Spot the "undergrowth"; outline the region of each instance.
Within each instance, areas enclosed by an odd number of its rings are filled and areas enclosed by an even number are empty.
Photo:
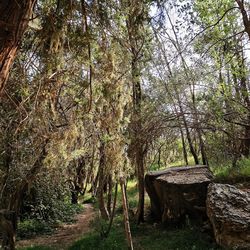
[[[53,250],[53,248],[44,246],[33,246],[35,247],[30,247],[18,249],[19,250]]]
[[[227,182],[243,182],[249,180],[250,176],[250,159],[244,158],[243,158],[237,162],[236,167],[232,167],[232,165],[230,162],[219,165],[213,164],[210,168],[215,176],[217,181]]]
[[[19,222],[18,225],[18,229],[17,238],[20,239],[27,238],[31,238],[37,235],[47,234],[51,234],[53,232],[54,228],[63,223],[73,223],[75,214],[80,213],[83,209],[81,205],[75,204],[74,205],[67,203],[63,203],[65,204],[61,204],[61,208],[57,210],[57,215],[54,217],[46,220],[42,218],[26,218]]]
[[[212,238],[206,233],[201,232],[199,227],[188,224],[178,228],[167,228],[156,224],[144,223],[138,226],[133,218],[133,210],[135,209],[137,198],[137,190],[135,181],[129,181],[127,185],[127,194],[130,212],[131,229],[135,250],[210,250],[218,250],[220,249],[214,242]],[[110,234],[107,238],[101,236],[107,227],[107,222],[105,222],[99,218],[95,219],[92,224],[93,231],[85,236],[70,247],[69,250],[98,250],[96,249],[105,250],[122,250],[128,249],[126,244],[123,220],[121,197],[121,193],[118,189],[117,206],[117,211]],[[149,199],[146,197],[146,206],[149,206]]]

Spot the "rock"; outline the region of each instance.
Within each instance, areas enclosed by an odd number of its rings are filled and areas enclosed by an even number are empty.
[[[209,185],[208,189],[207,202],[207,214],[212,224],[213,229],[216,241],[219,245],[230,248],[237,249],[250,249],[250,191],[248,190],[243,191],[238,189],[234,186],[225,184],[214,184]]]
[[[206,217],[206,210],[205,206],[206,202],[207,188],[208,184],[212,181],[213,175],[207,166],[197,166],[189,166],[169,168],[163,171],[149,172],[145,177],[145,186],[151,202],[151,210],[153,217],[164,222],[175,223],[185,219],[187,215],[199,219]]]

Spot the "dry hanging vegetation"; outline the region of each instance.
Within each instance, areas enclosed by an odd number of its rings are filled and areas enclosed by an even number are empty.
[[[249,175],[250,133],[249,60],[249,4],[242,0],[228,1],[180,0],[176,1],[136,0],[103,1],[89,0],[26,0],[0,1],[0,230],[3,249],[15,249],[16,237],[23,237],[40,226],[48,231],[56,224],[71,220],[84,200],[97,201],[100,219],[100,239],[107,239],[120,222],[119,209],[123,211],[126,243],[129,249],[145,247],[132,238],[136,226],[144,222],[146,205],[144,176],[147,171],[165,168],[171,165],[208,165],[215,174],[231,181],[246,181]],[[129,184],[136,180],[136,185],[130,190]],[[147,249],[158,247],[149,245]]]

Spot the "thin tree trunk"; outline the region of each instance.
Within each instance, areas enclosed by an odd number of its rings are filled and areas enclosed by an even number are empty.
[[[244,1],[242,0],[235,0],[237,3],[241,12],[243,22],[245,29],[244,31],[248,34],[249,40],[250,38],[250,19],[244,5]]]
[[[122,197],[123,211],[124,217],[125,231],[128,247],[128,249],[133,250],[133,244],[131,232],[130,228],[129,217],[127,203],[126,195],[126,191],[125,187],[124,180],[121,179],[120,184],[122,193]]]
[[[207,165],[207,167],[209,163],[208,162],[208,161],[205,150],[205,146],[202,138],[201,131],[199,128],[197,131],[199,139],[200,145],[201,154],[202,160],[203,165]]]
[[[144,208],[145,196],[145,192],[144,173],[144,158],[142,146],[138,151],[136,155],[137,172],[138,182],[139,197],[137,210],[136,214],[137,218],[137,223],[144,222]]]
[[[190,133],[186,119],[186,118],[183,112],[182,106],[180,102],[179,97],[178,98],[178,102],[180,110],[180,111],[182,115],[183,122],[186,133],[188,143],[190,151],[194,159],[195,164],[198,165],[199,163],[198,155],[197,154],[193,145]]]
[[[182,142],[183,155],[184,159],[186,165],[188,165],[188,157],[186,148],[184,134],[182,128],[180,127],[181,138]]]
[[[112,198],[112,194],[113,186],[112,175],[110,174],[108,178],[108,184],[107,182],[108,186],[108,194],[107,207],[108,213],[111,214],[111,210]]]
[[[100,171],[98,167],[98,171],[95,177],[91,187],[89,191],[90,192],[92,193],[92,197],[96,197],[97,192],[97,188],[99,179],[99,175]]]
[[[117,199],[118,183],[116,183],[115,187],[115,191],[113,204],[112,213],[110,213],[111,217],[110,215],[110,221],[107,231],[105,233],[105,237],[108,237],[109,234],[112,226],[113,221],[115,214],[116,203]]]
[[[198,117],[197,110],[195,103],[195,92],[194,88],[195,84],[192,78],[190,78],[189,74],[188,66],[183,55],[183,54],[179,41],[177,33],[170,17],[168,13],[169,12],[166,12],[170,24],[175,37],[175,41],[173,44],[175,47],[181,58],[181,59],[186,77],[192,82],[192,88],[190,85],[190,92],[192,96],[192,104],[195,116],[194,116],[197,128],[196,129],[198,133],[200,144],[202,152],[202,157],[205,163],[206,162],[207,162],[204,146],[201,135],[201,130]],[[189,145],[191,154],[192,154],[195,162],[195,164],[199,164],[199,160],[195,150],[192,143],[191,137],[189,131],[187,124],[188,125],[183,112],[182,107],[180,100],[178,100],[181,112],[183,115],[183,120]]]
[[[10,69],[16,56],[17,51],[24,33],[27,27],[36,0],[28,0],[24,1],[22,0],[0,0],[0,93],[2,92],[7,81],[9,75]]]
[[[106,179],[105,176],[104,172],[106,160],[105,157],[105,153],[104,151],[105,147],[105,143],[103,142],[101,142],[100,149],[100,153],[99,172],[99,184],[97,190],[97,195],[99,207],[100,212],[103,219],[108,220],[109,218],[109,214],[107,209],[105,205],[104,194],[104,186],[106,181],[104,180]]]
[[[158,169],[160,169],[161,165],[161,147],[159,147],[158,152],[158,159],[157,163],[158,165]]]

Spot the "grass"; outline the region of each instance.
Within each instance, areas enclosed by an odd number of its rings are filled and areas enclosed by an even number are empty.
[[[184,160],[185,159],[180,159],[182,160],[178,160],[174,162],[169,164],[169,166],[173,167],[176,166],[185,166],[186,164]],[[191,166],[195,165],[195,164],[194,160],[192,156],[188,156],[188,165]]]
[[[20,248],[17,250],[52,250],[54,249],[49,247],[43,246],[34,246],[34,247]]]
[[[230,161],[222,163],[224,164],[213,162],[210,165],[210,169],[213,173],[216,179],[220,182],[220,181],[227,182],[227,179],[230,183],[235,180],[235,182],[239,181],[239,182],[243,181],[244,183],[244,179],[249,179],[250,177],[250,159],[246,158],[241,158],[237,163],[236,167],[234,169],[232,166],[232,162]],[[184,160],[179,160],[169,164],[169,166],[179,166],[183,165],[184,167],[185,163]],[[194,157],[188,156],[188,161],[190,166],[195,165],[193,158]],[[162,169],[165,167],[161,168]]]
[[[205,233],[200,232],[200,228],[185,226],[181,228],[165,228],[161,226],[155,226],[151,224],[145,223],[138,226],[132,223],[131,228],[134,245],[134,249],[139,250],[209,250],[217,250],[221,249],[213,242],[211,237]],[[107,238],[101,237],[99,233],[96,231],[84,236],[83,238],[72,245],[69,249],[70,250],[122,250],[127,248],[123,226],[123,221],[122,216],[117,216],[115,219],[114,224],[109,236]]]
[[[248,182],[250,179],[250,159],[243,158],[237,162],[237,164],[235,168],[232,167],[231,162],[225,163],[221,165],[217,165],[213,163],[213,164],[210,168],[213,173],[215,177],[217,182],[230,183],[241,183]]]
[[[196,225],[190,224],[185,224],[180,227],[163,227],[162,225],[154,224],[148,222],[140,225],[136,225],[133,215],[136,208],[138,191],[135,180],[130,180],[127,185],[127,194],[130,213],[131,230],[134,244],[134,249],[137,250],[211,250],[217,250],[222,249],[214,243],[213,236],[201,231],[201,228]],[[108,237],[101,236],[107,227],[107,222],[102,221],[100,218],[96,218],[92,224],[93,231],[74,243],[69,249],[70,250],[117,250],[127,249],[123,220],[121,197],[121,191],[119,187],[118,191],[116,215],[114,219],[113,226]],[[217,177],[223,177],[227,178],[233,174],[235,175],[250,176],[250,160],[239,160],[237,170],[232,171],[227,164],[220,166],[213,167],[212,170]],[[26,248],[21,250],[50,250],[53,248],[43,247],[35,247],[31,248]],[[146,194],[146,199],[145,203],[146,207],[149,207],[149,198]],[[92,198],[90,197],[86,197],[86,201]],[[177,162],[176,165],[180,165],[181,162]],[[171,164],[172,167],[175,164]]]
[[[99,233],[95,231],[91,233],[88,234],[80,240],[78,241],[69,248],[69,250],[99,250],[118,249],[123,250],[127,249],[125,239],[125,235],[123,231],[122,225],[118,223],[119,219],[116,218],[115,222],[114,220],[115,227],[113,227],[108,237],[107,238],[101,237]]]
[[[45,221],[41,220],[31,219],[26,219],[23,221],[18,223],[18,238],[30,238],[35,236],[39,234],[39,235],[44,234],[49,234],[53,232],[53,229],[51,225]]]
[[[181,228],[165,228],[161,226],[157,227],[150,225],[144,224],[146,225],[139,226],[137,230],[133,230],[135,243],[135,249],[154,250],[154,249],[165,250],[190,250],[194,249],[201,250],[211,250],[220,249],[211,239],[206,233],[200,232],[200,228],[196,227],[184,226]]]
[[[195,226],[187,225],[177,228],[167,228],[156,224],[144,223],[138,226],[133,219],[130,213],[131,229],[134,245],[134,249],[139,250],[206,250],[216,250],[220,249],[213,241],[211,237],[206,233],[202,233],[199,227]],[[101,232],[108,224],[97,218],[93,224],[93,232],[85,236],[70,247],[69,250],[98,250],[96,249],[105,250],[120,250],[127,249],[123,221],[121,198],[121,193],[119,188],[118,192],[117,203],[117,214],[114,220],[112,229],[108,237],[109,238],[101,237]],[[135,210],[137,199],[137,189],[135,181],[129,181],[127,185],[127,196],[130,210]],[[149,206],[149,199],[146,195],[146,206]]]

